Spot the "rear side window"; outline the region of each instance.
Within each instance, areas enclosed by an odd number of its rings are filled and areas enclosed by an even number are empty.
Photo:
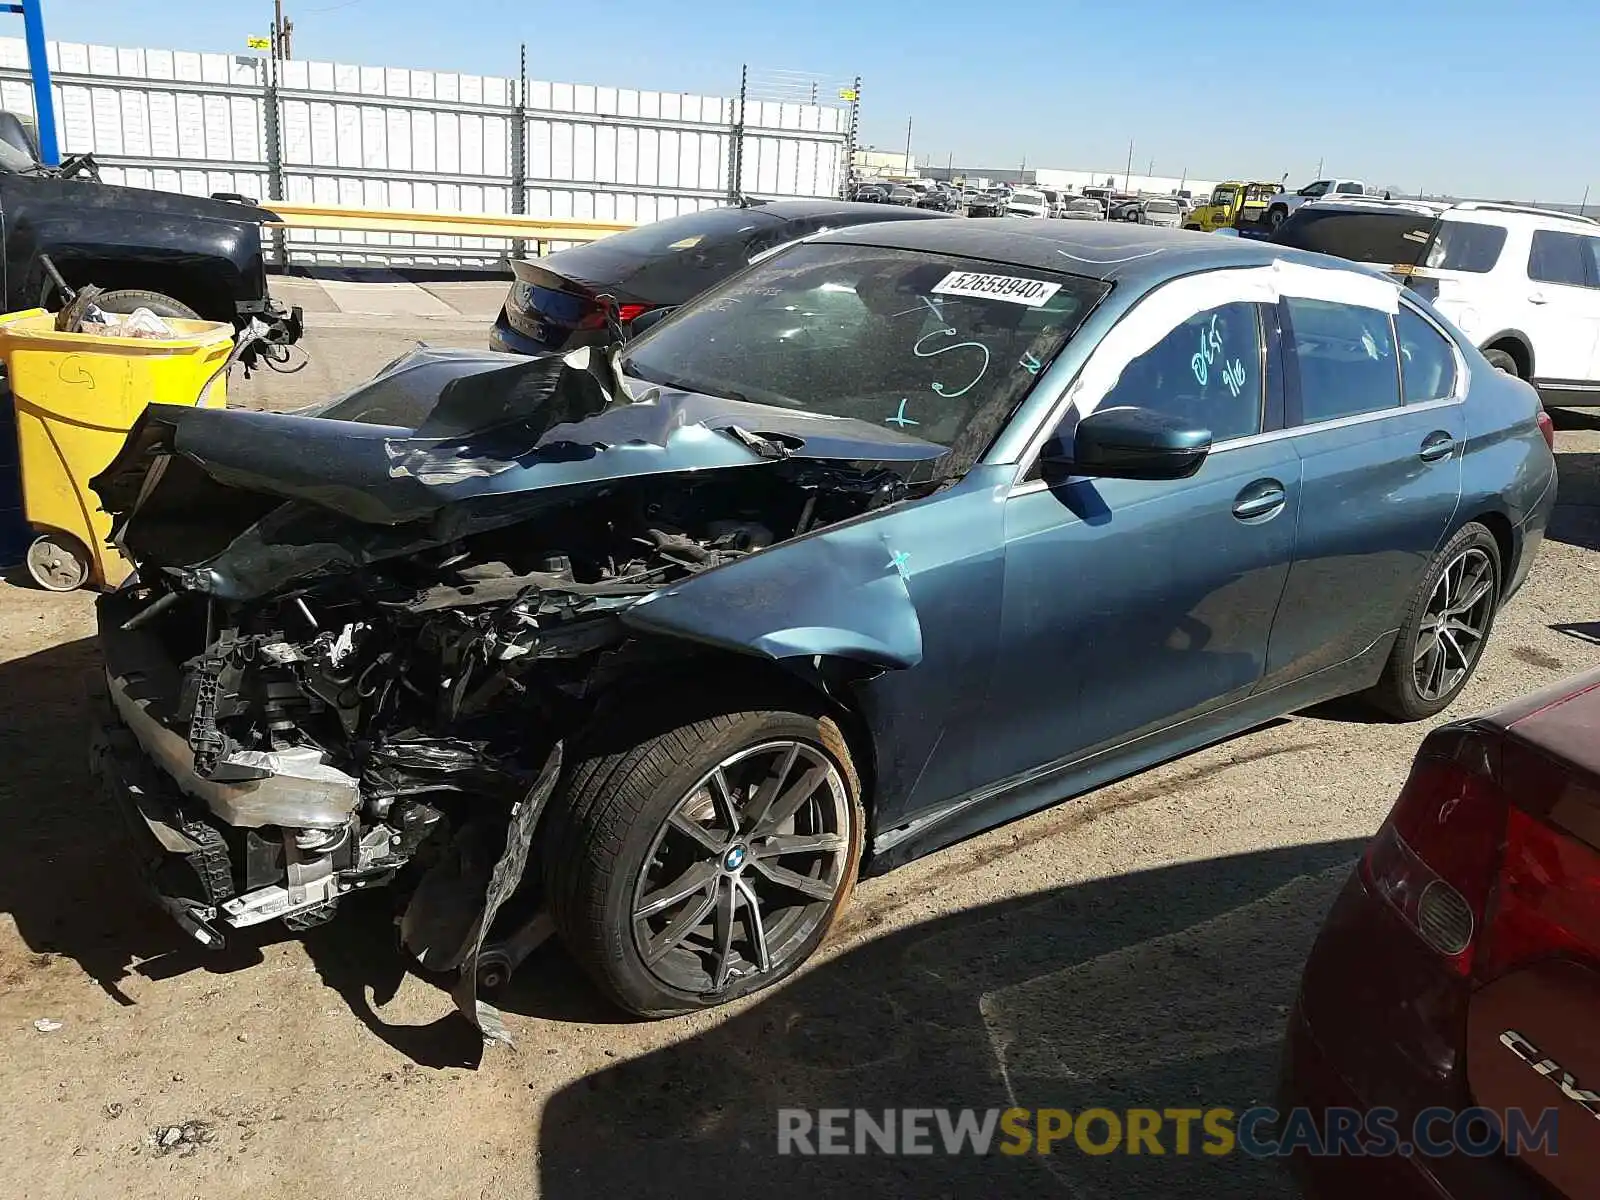
[[[1364,193],[1364,189],[1361,184],[1348,182],[1337,184],[1336,193],[1341,194],[1353,194],[1360,195]]]
[[[1400,384],[1393,330],[1388,314],[1379,310],[1310,299],[1286,298],[1284,302],[1293,331],[1295,354],[1299,370],[1302,424],[1312,424],[1399,407]]]
[[[1404,403],[1413,404],[1448,398],[1454,394],[1456,378],[1456,360],[1449,340],[1420,315],[1402,305],[1394,321],[1399,344]]]
[[[1439,222],[1436,234],[1422,265],[1432,268],[1473,273],[1488,273],[1496,265],[1506,241],[1506,230],[1500,226],[1448,220]]]
[[[1589,252],[1584,243],[1585,239],[1574,233],[1550,230],[1536,230],[1533,235],[1528,266],[1529,278],[1536,281],[1580,287],[1593,286],[1588,267]]]

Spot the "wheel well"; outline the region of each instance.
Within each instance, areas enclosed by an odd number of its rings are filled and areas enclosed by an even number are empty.
[[[1516,366],[1519,377],[1525,380],[1532,379],[1532,359],[1531,348],[1520,338],[1508,335],[1498,335],[1494,339],[1482,347],[1482,351],[1497,350],[1505,352],[1512,358]]]
[[[848,701],[849,685],[874,673],[876,668],[843,657],[798,660],[793,667],[774,660],[708,647],[695,647],[691,655],[674,657],[613,679],[598,698],[589,722],[599,726],[623,705],[632,711],[644,695],[671,696],[662,706],[661,723],[675,726],[707,716],[714,707],[726,712],[741,705],[792,706],[798,710],[831,717],[841,730],[861,786],[863,807],[870,827],[877,776],[874,743],[864,716]],[[690,689],[684,686],[685,679],[694,681]]]
[[[208,320],[232,322],[236,315],[231,293],[224,284],[207,277],[209,273],[160,263],[109,262],[91,259],[70,259],[56,264],[67,284],[75,289],[92,284],[107,291],[134,289],[158,292],[181,302]],[[40,302],[47,307],[56,289],[52,281],[45,279]]]
[[[1486,527],[1495,539],[1499,551],[1501,563],[1501,578],[1500,582],[1502,593],[1508,581],[1515,577],[1514,546],[1513,528],[1508,518],[1496,511],[1486,511],[1470,519]]]

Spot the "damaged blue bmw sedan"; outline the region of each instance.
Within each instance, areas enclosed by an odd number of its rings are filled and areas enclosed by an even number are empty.
[[[106,681],[95,769],[134,820],[161,903],[203,945],[269,919],[300,928],[329,919],[352,890],[394,885],[406,948],[428,967],[461,973],[456,1002],[493,1037],[504,1032],[483,996],[551,929],[617,1005],[650,1017],[709,1007],[782,981],[815,951],[863,870],[877,871],[1314,702],[1356,692],[1397,718],[1422,718],[1447,707],[1477,667],[1498,609],[1526,579],[1556,497],[1551,432],[1532,389],[1495,369],[1423,301],[1357,266],[1273,246],[1139,227],[1071,223],[923,221],[835,230],[762,260],[625,344],[511,364],[490,353],[417,350],[320,412],[291,415],[152,406],[95,485],[138,576],[99,604]]]

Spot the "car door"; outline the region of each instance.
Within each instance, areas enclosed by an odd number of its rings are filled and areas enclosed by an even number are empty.
[[[995,704],[1004,714],[986,732],[986,749],[1010,774],[1070,759],[1100,745],[1174,722],[1249,693],[1262,674],[1272,621],[1292,557],[1300,461],[1288,441],[1259,435],[1280,413],[1272,307],[1240,301],[1207,308],[1178,323],[1149,350],[1131,359],[1097,407],[1135,405],[1164,412],[1212,430],[1215,446],[1195,475],[1181,480],[1051,479],[1037,469],[1027,472],[1005,502],[1006,550]],[[1065,445],[1078,416],[1070,411],[1055,437]],[[1083,374],[1097,370],[1093,356]]]
[[[1592,372],[1600,342],[1600,286],[1592,271],[1593,257],[1586,237],[1566,230],[1538,229],[1532,233],[1527,269],[1527,285],[1524,327],[1533,343],[1535,373],[1538,381],[1579,382],[1595,378]]]
[[[1279,301],[1287,361],[1289,439],[1302,462],[1301,504],[1295,557],[1271,640],[1264,688],[1341,664],[1370,649],[1401,624],[1404,607],[1452,524],[1460,498],[1465,424],[1460,394],[1465,381],[1449,339],[1418,311],[1403,302],[1395,316],[1375,308],[1290,297]],[[1402,404],[1402,372],[1408,395]]]

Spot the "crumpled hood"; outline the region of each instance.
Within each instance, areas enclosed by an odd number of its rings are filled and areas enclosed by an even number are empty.
[[[609,353],[584,348],[565,356],[525,360],[487,370],[483,359],[457,353],[432,362],[430,376],[446,380],[416,428],[319,416],[151,405],[137,421],[117,457],[91,484],[115,522],[113,535],[140,565],[176,569],[187,586],[226,598],[251,599],[318,570],[355,566],[420,550],[525,519],[547,504],[570,501],[573,491],[651,475],[753,467],[797,457],[877,465],[926,478],[946,448],[864,422],[633,384],[638,400],[614,402],[618,383]],[[386,377],[415,375],[421,365],[408,354],[368,386],[382,387]]]

